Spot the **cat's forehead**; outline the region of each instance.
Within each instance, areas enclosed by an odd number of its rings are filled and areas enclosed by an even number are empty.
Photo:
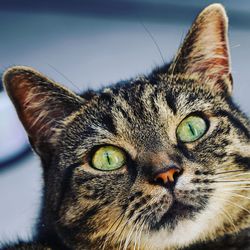
[[[192,77],[185,77],[179,76],[173,77],[169,77],[165,76],[156,80],[152,78],[141,77],[135,80],[121,86],[120,85],[106,88],[102,91],[98,97],[99,101],[103,106],[108,105],[110,109],[122,106],[135,111],[139,109],[138,113],[140,113],[143,117],[143,111],[147,111],[146,114],[151,113],[156,115],[159,111],[164,110],[168,113],[176,115],[180,114],[185,115],[185,114],[204,109],[212,109],[213,107],[223,105],[224,101],[220,95],[214,94],[211,90],[204,87],[202,82],[199,82],[199,79],[192,79]],[[111,98],[113,100],[112,105],[110,102]]]
[[[118,144],[123,147],[131,145],[137,148],[152,150],[160,150],[162,146],[171,143],[175,143],[176,136],[175,135],[178,124],[187,116],[192,113],[201,111],[204,112],[213,110],[220,104],[211,93],[203,89],[195,82],[183,79],[159,79],[156,83],[147,78],[140,78],[136,80],[122,85],[110,87],[104,89],[89,100],[89,105],[85,105],[81,110],[73,114],[66,120],[71,121],[66,125],[72,128],[66,130],[66,137],[72,141],[81,138],[79,142],[74,144],[86,151],[94,145],[107,144]]]

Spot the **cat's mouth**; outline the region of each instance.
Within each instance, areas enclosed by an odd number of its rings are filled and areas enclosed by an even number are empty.
[[[164,213],[158,221],[150,221],[150,229],[153,231],[157,231],[163,228],[168,228],[168,230],[173,230],[176,226],[179,221],[185,219],[192,219],[195,215],[201,209],[200,207],[196,207],[192,205],[188,204],[184,204],[184,203],[175,199],[174,199],[171,205],[168,210]]]

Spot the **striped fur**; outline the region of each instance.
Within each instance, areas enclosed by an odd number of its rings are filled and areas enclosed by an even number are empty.
[[[198,16],[173,62],[155,70],[149,76],[141,76],[95,92],[88,92],[79,96],[67,90],[30,68],[16,67],[9,69],[4,76],[4,82],[7,90],[27,131],[35,151],[39,153],[43,164],[45,185],[43,207],[40,220],[37,226],[38,233],[32,244],[22,245],[6,249],[162,249],[171,250],[192,247],[196,249],[229,249],[229,242],[236,249],[248,249],[248,245],[242,245],[242,241],[249,242],[250,211],[250,154],[249,150],[250,130],[249,120],[233,102],[231,97],[232,85],[227,37],[227,19],[223,7],[217,4],[208,7]],[[128,158],[125,167],[111,172],[104,172],[93,169],[89,162],[94,148],[106,144],[118,146],[126,151]],[[181,121],[190,114],[200,114],[208,119],[209,127],[207,133],[200,139],[192,143],[182,143],[177,139],[176,130]],[[154,162],[166,156],[183,168],[183,174],[179,177],[174,189],[170,191],[152,179],[152,173],[156,167]],[[239,232],[244,232],[239,244],[235,235]],[[206,36],[209,28],[209,40]]]

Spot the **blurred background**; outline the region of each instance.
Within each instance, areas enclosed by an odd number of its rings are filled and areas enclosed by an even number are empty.
[[[41,1],[27,0],[0,0],[0,74],[11,65],[26,65],[34,67],[56,81],[61,83],[77,92],[91,88],[95,89],[102,86],[143,73],[148,73],[156,66],[161,64],[162,60],[159,52],[151,37],[155,40],[160,49],[165,61],[169,61],[173,57],[193,20],[201,9],[214,1],[207,1],[191,0],[187,1],[175,0],[110,0],[103,1],[91,0],[87,1],[81,0],[59,1],[45,0]],[[42,173],[39,160],[31,151],[28,145],[27,139],[10,102],[3,91],[0,84],[0,242],[10,241],[18,237],[26,239],[32,235],[32,228],[39,211],[42,183]],[[227,1],[220,1],[226,8],[230,21],[230,43],[234,82],[234,96],[236,101],[249,116],[250,113],[249,84],[250,74],[249,68],[250,62],[250,0]]]

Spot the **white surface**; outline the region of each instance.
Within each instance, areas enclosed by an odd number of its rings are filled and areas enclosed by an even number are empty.
[[[8,171],[0,174],[0,196],[1,200],[0,207],[0,242],[6,242],[20,238],[26,238],[32,235],[32,226],[38,214],[41,194],[40,190],[42,186],[41,171],[38,159],[33,156],[31,156],[20,162],[17,168],[12,168]]]
[[[13,106],[10,100],[5,92],[0,92],[0,110],[1,118],[2,122],[0,122],[0,129],[2,137],[0,141],[0,163],[10,159],[9,158],[17,155],[24,150],[27,146],[27,139],[22,126],[19,122],[17,115]],[[14,130],[14,135],[13,133]]]

